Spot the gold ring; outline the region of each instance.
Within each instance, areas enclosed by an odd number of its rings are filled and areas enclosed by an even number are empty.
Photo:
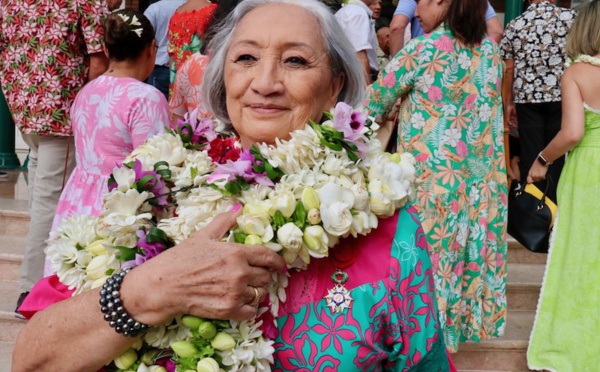
[[[249,305],[252,306],[256,306],[259,304],[260,300],[260,295],[259,290],[255,287],[251,287],[253,288],[255,293],[254,297],[252,301]]]

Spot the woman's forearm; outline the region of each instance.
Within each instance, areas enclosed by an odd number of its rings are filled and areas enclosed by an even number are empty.
[[[38,371],[96,371],[104,365],[129,348],[138,339],[124,337],[108,326],[100,310],[99,300],[99,288],[73,297],[53,305],[33,317],[19,335],[14,349],[12,365],[13,372]]]
[[[561,129],[555,137],[542,152],[545,159],[552,162],[559,158],[565,154],[573,148],[580,140],[581,136],[575,135],[571,132]]]

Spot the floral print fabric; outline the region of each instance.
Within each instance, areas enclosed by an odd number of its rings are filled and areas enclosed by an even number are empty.
[[[102,20],[108,12],[104,0],[38,0],[16,1],[2,0],[0,8],[0,44],[2,48],[0,81],[16,125],[25,134],[72,136],[69,110],[76,94],[86,81],[89,67],[88,55],[102,52]]]
[[[536,103],[561,101],[560,81],[568,59],[565,50],[566,36],[576,15],[574,10],[557,7],[549,2],[545,1],[540,3],[533,4],[520,16],[511,21],[507,26],[501,42],[501,54],[504,59],[513,59],[515,63],[515,73],[513,86],[515,103]]]
[[[488,39],[470,49],[457,41],[443,24],[431,33],[412,40],[390,62],[370,89],[365,104],[369,113],[377,118],[391,109],[398,97],[404,97],[399,110],[398,146],[416,157],[418,181],[416,206],[426,234],[434,271],[440,321],[444,328],[445,342],[451,352],[457,351],[459,343],[468,340],[479,341],[502,335],[505,327],[506,303],[506,247],[507,183],[504,159],[503,130],[503,117],[500,92],[503,65],[495,43]]]
[[[379,228],[367,236],[344,239],[331,254],[345,257],[354,256],[356,262],[344,270],[349,278],[345,285],[354,300],[352,307],[340,313],[333,313],[324,298],[333,283],[330,276],[335,270],[334,264],[328,259],[313,260],[306,271],[292,272],[288,289],[288,299],[283,310],[286,314],[277,318],[279,334],[275,341],[275,364],[271,367],[275,371],[426,371],[431,372],[448,370],[448,360],[436,316],[431,264],[426,248],[426,241],[414,207],[408,207],[401,210],[397,216],[381,220]],[[299,288],[304,290],[304,295],[299,295]]]
[[[62,219],[70,217],[75,214],[84,215],[99,215],[102,209],[102,195],[106,193],[108,188],[108,178],[116,165],[121,163],[132,150],[144,143],[147,138],[164,131],[165,126],[169,126],[169,113],[167,103],[163,95],[156,88],[132,78],[118,78],[106,76],[100,76],[85,86],[76,98],[71,112],[76,146],[76,166],[64,188],[58,203],[52,230],[54,231]]]
[[[171,60],[171,75],[170,80],[173,85],[176,73],[184,62],[194,53],[199,52],[202,46],[202,37],[212,18],[212,15],[216,9],[217,4],[212,4],[196,10],[181,12],[175,12],[169,22],[167,37],[169,41],[167,47],[167,51]]]
[[[208,56],[205,56],[199,53],[194,53],[181,67],[177,73],[173,87],[173,91],[169,100],[169,106],[172,114],[182,117],[186,114],[191,112],[198,107],[202,103],[201,86],[203,80],[204,72],[209,60]],[[204,112],[203,108],[201,111]]]

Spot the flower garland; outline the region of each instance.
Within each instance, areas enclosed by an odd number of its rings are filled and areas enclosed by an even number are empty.
[[[275,145],[257,144],[246,150],[218,122],[192,114],[176,129],[149,139],[129,155],[123,164],[114,169],[109,181],[109,191],[104,197],[104,208],[100,217],[75,216],[62,222],[51,238],[46,252],[61,282],[77,293],[101,286],[110,275],[128,267],[134,267],[181,242],[204,227],[217,215],[240,203],[245,206],[227,240],[247,244],[261,244],[281,253],[290,269],[305,269],[312,259],[324,258],[341,238],[367,234],[378,225],[378,219],[390,216],[414,196],[415,159],[409,154],[391,154],[382,152],[380,143],[373,135],[378,126],[362,112],[339,102],[322,124],[311,122],[303,129],[292,132],[290,140],[276,140]],[[261,332],[262,317],[246,322],[208,320],[190,316],[180,316],[163,326],[155,327],[145,334],[143,341],[116,359],[110,366],[115,370],[160,371],[241,371],[270,370],[269,364],[273,362],[273,343]],[[274,274],[275,283],[269,287],[269,308],[261,308],[259,313],[276,317],[279,312],[279,304],[286,301],[287,276]]]
[[[566,67],[568,67],[576,63],[581,62],[585,62],[590,64],[596,66],[600,67],[600,58],[584,54],[577,56],[574,60],[570,60]]]

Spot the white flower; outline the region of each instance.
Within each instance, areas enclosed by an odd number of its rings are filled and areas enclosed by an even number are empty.
[[[61,223],[55,232],[51,233],[50,240],[58,238],[62,236],[71,240],[77,245],[84,247],[92,243],[97,237],[96,228],[98,221],[98,217],[82,215],[75,215],[67,219],[61,221]]]
[[[456,128],[449,128],[444,131],[444,134],[442,138],[442,142],[449,144],[453,147],[457,145],[458,141],[461,139],[461,135],[460,131]]]
[[[471,65],[471,60],[467,54],[467,53],[463,51],[463,52],[460,53],[458,57],[458,62],[462,69],[468,69]]]
[[[488,121],[492,115],[492,109],[489,105],[488,103],[485,103],[481,105],[479,113],[479,117],[483,123]]]
[[[294,195],[291,191],[287,190],[280,190],[272,195],[270,199],[273,204],[273,211],[279,211],[287,218],[291,217],[295,210],[296,206],[296,199]]]
[[[426,93],[428,92],[430,87],[434,82],[434,78],[432,75],[428,74],[424,74],[418,78],[415,84],[416,89]]]
[[[420,112],[416,112],[411,115],[410,122],[412,127],[416,129],[424,128],[425,124],[425,119],[422,113]]]
[[[277,230],[277,237],[279,244],[289,251],[294,252],[298,251],[302,248],[303,236],[303,231],[294,224],[290,222],[285,224]]]
[[[244,207],[244,213],[236,219],[240,229],[246,234],[260,236],[263,242],[268,242],[275,236],[271,224],[271,220],[268,211],[258,204],[246,204]]]
[[[330,182],[324,185],[318,192],[321,203],[320,211],[324,229],[329,233],[335,236],[343,236],[347,234],[352,223],[352,216],[350,209],[354,204],[354,195],[352,191]]]
[[[113,170],[112,175],[115,180],[117,184],[117,189],[121,192],[125,192],[132,187],[135,183],[135,171],[125,166],[120,167],[115,167]]]
[[[369,199],[369,195],[367,190],[364,185],[354,184],[350,188],[354,195],[354,201],[353,208],[356,210],[365,210],[368,206]]]
[[[154,164],[160,161],[165,161],[172,167],[177,167],[181,165],[186,157],[187,152],[179,136],[175,136],[169,133],[159,134],[148,139],[145,144],[138,147],[125,159],[125,163],[132,161],[136,159],[141,161],[144,170],[153,170]]]
[[[308,248],[310,256],[317,258],[328,256],[328,248],[329,240],[326,233],[321,226],[309,226],[304,230],[303,239],[304,242]]]
[[[108,269],[108,265],[110,257],[106,255],[100,255],[102,256],[97,256],[92,259],[86,268],[86,274],[89,279],[94,280],[102,278],[106,276],[106,272]]]

